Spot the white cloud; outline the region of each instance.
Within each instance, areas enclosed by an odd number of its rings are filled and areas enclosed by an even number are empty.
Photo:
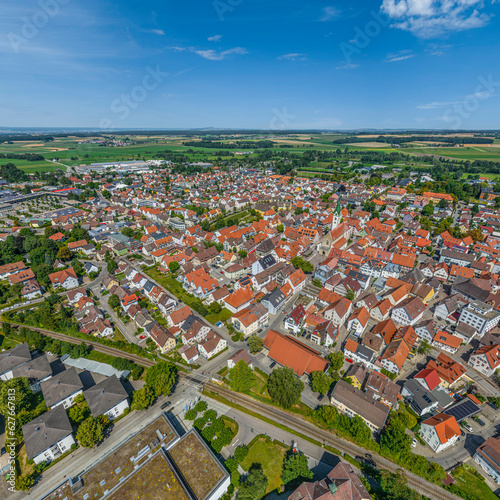
[[[208,39],[207,40],[211,42],[217,42],[221,40],[222,36],[223,35],[213,35],[215,36],[208,37]]]
[[[168,49],[178,51],[188,51],[193,53],[205,59],[215,61],[223,60],[228,56],[235,54],[243,55],[248,53],[248,51],[241,47],[237,47],[229,49],[222,51],[218,51],[211,49],[198,49],[194,47],[187,47],[171,46],[166,48]]]
[[[456,104],[460,101],[446,101],[438,102],[440,101],[435,101],[430,103],[419,105],[418,104],[417,109],[427,110],[432,109],[438,109],[444,107],[450,106]]]
[[[383,0],[381,8],[394,22],[392,26],[412,33],[420,38],[434,38],[449,32],[468,30],[485,26],[492,16],[488,13],[481,12],[485,5],[484,0]],[[492,5],[497,0],[491,0]]]
[[[160,36],[164,36],[165,34],[164,30],[158,29],[150,29],[152,30],[148,30],[152,33]]]
[[[346,64],[339,66],[335,68],[336,70],[349,69],[354,69],[359,67],[359,64],[348,63],[344,63]]]
[[[410,52],[412,51],[407,50],[403,50],[396,53],[391,53],[387,54],[385,61],[386,62],[396,62],[401,61],[412,58],[416,55]]]
[[[340,10],[332,6],[327,6],[322,9],[322,15],[320,19],[323,22],[328,21],[339,16],[341,12]]]
[[[289,60],[293,61],[298,60],[302,61],[306,59],[307,59],[307,54],[299,53],[288,53],[290,54],[285,54],[278,57],[277,59],[280,60]]]

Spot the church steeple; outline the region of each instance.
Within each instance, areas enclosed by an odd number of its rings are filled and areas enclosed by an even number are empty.
[[[339,226],[341,222],[342,216],[341,212],[340,197],[337,204],[337,205],[333,214],[332,224],[331,228],[332,230]]]

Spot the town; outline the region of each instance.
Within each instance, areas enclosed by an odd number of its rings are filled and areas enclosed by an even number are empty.
[[[208,154],[194,162],[163,155],[139,160],[70,163],[61,158],[49,173],[26,173],[7,159],[0,172],[0,417],[4,422],[0,436],[1,498],[98,499],[164,498],[205,500],[232,499],[367,499],[374,498],[491,499],[500,487],[499,407],[500,403],[500,185],[492,175],[454,174],[454,166],[431,157],[409,158],[398,150],[357,163],[347,150],[336,152],[338,165],[331,175],[270,155],[256,159],[252,152],[224,159]],[[78,139],[80,145],[111,148],[113,155],[138,140],[131,135]],[[269,147],[269,140],[254,136],[248,148]],[[245,151],[244,140],[238,138],[238,152]]]

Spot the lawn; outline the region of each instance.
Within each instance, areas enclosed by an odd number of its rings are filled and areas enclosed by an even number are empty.
[[[245,471],[249,470],[252,464],[256,463],[261,465],[264,472],[268,479],[268,484],[266,494],[278,488],[282,485],[282,481],[281,477],[283,462],[286,452],[286,447],[280,443],[271,441],[268,437],[260,436],[250,446],[248,455],[240,465]]]
[[[464,493],[466,498],[472,498],[484,500],[498,500],[498,498],[488,486],[482,477],[479,473],[474,474],[463,469],[463,467],[458,467],[452,474],[456,481],[451,487],[451,491],[455,492],[461,496],[459,492]]]

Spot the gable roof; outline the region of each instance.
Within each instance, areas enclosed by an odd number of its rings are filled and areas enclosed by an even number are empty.
[[[52,406],[75,393],[83,389],[83,384],[75,368],[72,367],[64,371],[41,383],[41,387],[45,402],[48,407]]]
[[[281,365],[292,368],[296,374],[300,377],[305,373],[310,374],[314,371],[324,371],[328,365],[328,361],[321,357],[318,352],[302,343],[294,338],[280,333],[274,330],[269,330],[264,340],[264,345],[269,351],[269,357]]]
[[[461,432],[459,428],[458,424],[454,416],[443,414],[445,413],[439,413],[422,422],[422,425],[428,425],[434,428],[437,434],[441,444],[447,443],[451,439],[456,436],[460,436]]]
[[[97,417],[114,407],[128,397],[128,395],[122,384],[114,374],[94,386],[84,391],[84,395],[90,409],[92,416]]]
[[[67,436],[72,433],[72,427],[66,412],[63,406],[60,405],[44,413],[27,424],[23,425],[22,430],[26,447],[26,450],[28,459],[32,459],[52,446]]]
[[[23,343],[18,345],[11,349],[4,352],[0,353],[0,374],[6,372],[10,371],[19,366],[31,360],[30,350],[27,343]]]

